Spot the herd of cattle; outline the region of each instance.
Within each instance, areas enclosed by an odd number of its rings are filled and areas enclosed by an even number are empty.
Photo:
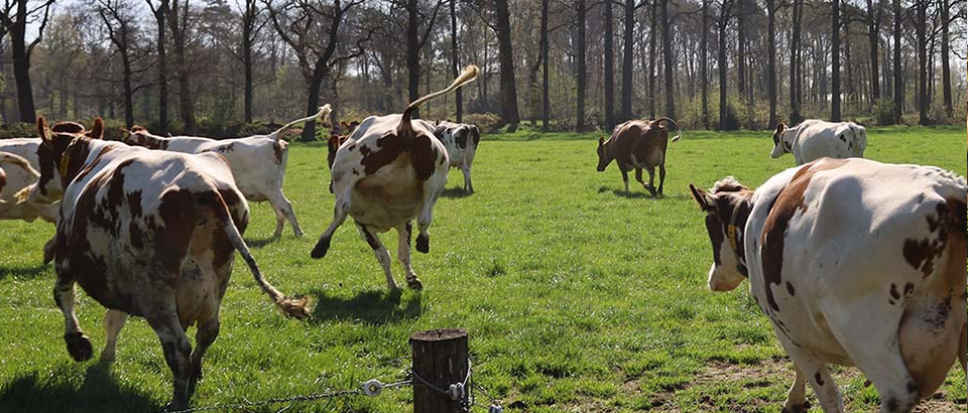
[[[805,387],[809,382],[826,413],[845,411],[842,399],[826,365],[859,366],[882,396],[881,413],[908,412],[939,388],[958,357],[965,369],[966,339],[966,187],[965,179],[937,168],[883,164],[862,159],[867,143],[865,128],[852,123],[833,123],[811,120],[791,128],[781,123],[774,133],[773,158],[792,152],[798,166],[782,172],[754,191],[727,177],[708,191],[689,186],[704,214],[714,260],[708,282],[713,291],[731,291],[749,279],[752,293],[796,366],[797,376],[783,411],[792,413],[807,411]],[[332,111],[327,104],[316,115],[291,122],[271,134],[218,141],[206,138],[157,136],[138,126],[126,132],[122,142],[105,141],[99,118],[89,131],[75,122],[37,123],[40,138],[0,140],[0,219],[43,220],[57,224],[56,237],[45,245],[45,260],[56,263],[54,298],[65,319],[65,340],[70,356],[79,362],[92,358],[93,348],[79,325],[74,309],[75,283],[106,308],[107,341],[100,359],[113,362],[117,338],[129,314],[145,318],[158,336],[174,378],[173,407],[188,406],[190,384],[201,377],[202,357],[219,333],[219,310],[238,251],[261,288],[287,317],[308,317],[307,299],[288,297],[267,282],[242,237],[249,220],[248,201],[269,201],[277,215],[276,237],[289,221],[296,236],[303,236],[291,204],[282,191],[288,156],[282,134],[295,124],[325,117]],[[414,219],[417,225],[416,250],[428,254],[434,205],[443,191],[450,167],[463,170],[465,191],[474,192],[470,171],[481,135],[475,126],[442,122],[435,125],[412,117],[419,106],[475,80],[479,70],[471,65],[448,88],[415,101],[400,114],[366,118],[362,123],[342,124],[350,134],[329,139],[330,190],[335,196],[334,218],[310,253],[314,259],[326,256],[334,232],[350,217],[380,263],[390,290],[397,291],[389,253],[377,235],[395,229],[399,237],[397,258],[404,268],[408,287],[417,291],[423,287],[409,260]],[[630,170],[653,197],[663,196],[669,135],[663,122],[679,127],[673,119],[664,118],[652,121],[631,121],[618,126],[609,140],[598,141],[599,172],[616,160],[627,191]],[[185,331],[197,325],[194,353]],[[642,169],[650,174],[649,184],[643,181]]]

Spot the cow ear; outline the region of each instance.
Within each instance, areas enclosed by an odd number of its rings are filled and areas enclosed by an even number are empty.
[[[690,184],[689,187],[692,194],[695,200],[701,209],[705,212],[714,212],[716,207],[716,203],[714,197],[703,190],[696,187],[692,184]]]
[[[777,125],[776,129],[776,133],[782,133],[786,130],[787,126],[785,123],[781,122],[780,121]]]
[[[339,146],[339,136],[337,135],[331,135],[330,140],[329,138],[328,145],[329,149],[331,152],[337,150]]]
[[[103,120],[99,117],[95,119],[94,124],[91,130],[86,132],[85,135],[90,138],[95,139],[99,139],[97,140],[103,139],[104,127]]]
[[[599,144],[602,145],[604,144],[605,140],[605,138],[604,137],[600,137],[599,140]]]
[[[44,142],[48,142],[52,141],[52,133],[48,126],[47,126],[45,118],[41,116],[37,118],[37,123],[38,133]]]

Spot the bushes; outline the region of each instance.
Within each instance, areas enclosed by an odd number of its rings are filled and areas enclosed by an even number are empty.
[[[889,98],[881,98],[874,104],[873,111],[874,117],[878,125],[885,126],[895,125],[894,111],[895,107],[894,100]]]
[[[493,113],[483,113],[479,114],[468,114],[463,117],[463,121],[464,123],[476,125],[480,130],[488,132],[493,131],[501,122],[500,117]]]

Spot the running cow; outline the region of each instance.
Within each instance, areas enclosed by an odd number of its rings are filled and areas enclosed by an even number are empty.
[[[663,190],[666,173],[665,165],[667,148],[669,141],[667,128],[660,124],[664,121],[674,124],[679,133],[671,142],[678,142],[682,136],[680,127],[674,120],[667,118],[661,118],[653,121],[634,120],[618,125],[608,141],[600,137],[597,151],[599,160],[598,171],[603,173],[613,160],[617,163],[623,178],[626,195],[630,194],[628,172],[634,169],[636,173],[636,179],[654,197],[663,196]],[[657,190],[654,184],[655,176],[655,170],[658,166],[661,181]],[[650,181],[647,185],[643,180],[642,173],[643,168],[649,172]]]
[[[168,138],[154,135],[141,127],[135,127],[124,138],[124,142],[133,145],[156,149],[193,154],[212,152],[222,154],[230,166],[237,186],[249,201],[256,202],[269,201],[277,216],[277,226],[274,233],[274,237],[281,237],[287,219],[290,223],[296,236],[301,238],[304,234],[298,223],[291,203],[282,192],[288,159],[288,143],[281,139],[284,132],[294,125],[316,119],[324,119],[331,111],[330,105],[324,105],[316,115],[292,121],[269,135],[257,135],[244,138],[217,140],[206,138],[181,136]]]
[[[481,137],[479,129],[475,125],[453,123],[448,121],[444,121],[438,123],[435,129],[435,134],[447,150],[450,168],[459,168],[463,172],[464,178],[464,191],[470,193],[474,193],[471,177],[471,168]]]
[[[434,135],[434,127],[427,122],[412,119],[413,112],[425,102],[448,93],[477,78],[478,70],[477,66],[469,66],[447,89],[424,97],[410,104],[402,114],[367,118],[337,150],[332,169],[332,187],[336,196],[333,221],[322,235],[311,253],[312,258],[318,259],[327,255],[333,234],[345,221],[348,216],[352,216],[363,239],[370,245],[383,269],[389,289],[397,292],[397,286],[391,272],[391,259],[389,253],[378,238],[379,234],[396,228],[399,238],[398,259],[405,269],[408,286],[416,291],[423,287],[410,264],[411,221],[416,218],[419,232],[416,242],[417,251],[429,253],[429,229],[433,215],[433,208],[446,184],[449,162],[446,149]]]
[[[966,190],[966,179],[936,168],[907,165],[889,165],[861,159],[838,160],[827,158],[780,173],[754,192],[730,178],[716,184],[710,192],[690,187],[697,203],[706,215],[706,226],[713,245],[714,262],[709,275],[709,287],[715,291],[733,291],[748,275],[752,296],[771,321],[778,338],[796,366],[797,378],[789,393],[785,411],[806,412],[805,384],[810,383],[826,413],[844,413],[844,403],[827,365],[858,366],[880,393],[881,413],[907,413],[936,392],[958,358],[965,369],[966,325]]]
[[[817,120],[807,120],[790,129],[782,122],[778,124],[773,136],[774,146],[771,155],[774,159],[778,158],[787,153],[792,153],[798,166],[811,162],[824,157],[843,159],[854,157],[863,158],[867,143],[866,129],[852,122],[844,122],[834,123]]]
[[[47,128],[42,117],[37,124],[43,140],[38,152],[41,163],[41,181],[30,189],[30,197],[37,202],[62,199],[54,250],[56,281],[53,296],[67,323],[64,337],[70,357],[79,362],[92,358],[92,345],[82,330],[75,314],[75,282],[106,309],[107,343],[101,355],[102,361],[114,361],[116,340],[129,314],[145,318],[161,340],[166,361],[174,376],[173,406],[180,409],[188,405],[190,383],[200,378],[202,357],[219,334],[220,305],[231,275],[236,250],[241,254],[259,286],[287,316],[306,317],[306,300],[287,298],[265,280],[242,238],[249,216],[248,206],[232,178],[232,173],[222,154],[211,152],[195,155],[150,150],[89,138],[82,134],[54,132]],[[196,347],[193,353],[185,329],[197,325]]]

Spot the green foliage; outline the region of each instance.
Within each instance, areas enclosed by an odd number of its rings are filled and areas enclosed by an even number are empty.
[[[887,126],[896,124],[894,109],[895,109],[895,101],[890,98],[881,98],[875,102],[873,112],[878,125]]]
[[[744,286],[729,294],[709,293],[705,280],[712,257],[702,215],[687,192],[689,182],[705,188],[729,174],[754,187],[793,163],[792,157],[770,160],[770,133],[687,131],[682,141],[670,146],[665,199],[653,200],[634,184],[632,197],[624,196],[620,175],[613,165],[606,173],[595,173],[597,134],[538,134],[532,131],[484,136],[474,167],[476,195],[461,194],[462,175],[454,170],[435,212],[430,255],[414,254],[413,265],[427,288],[421,294],[388,295],[380,265],[349,222],[336,233],[330,255],[318,262],[308,257],[314,241],[332,219],[333,196],[326,190],[325,144],[292,144],[285,189],[308,236],[297,240],[290,233],[274,241],[275,215],[267,203],[250,203],[252,216],[246,237],[267,279],[287,294],[311,297],[314,319],[302,322],[281,318],[239,259],[222,306],[222,333],[209,351],[193,402],[195,407],[353,388],[374,377],[388,383],[405,378],[410,359],[407,337],[417,330],[456,326],[469,330],[477,383],[511,407],[508,412],[591,412],[680,411],[686,413],[779,412],[794,374],[767,319],[756,308]],[[171,377],[156,336],[142,319],[132,318],[120,336],[117,362],[110,367],[70,361],[63,344],[63,319],[51,299],[54,269],[41,264],[43,243],[55,233],[50,223],[0,222],[0,412],[96,412],[158,411],[171,395]],[[898,163],[930,163],[964,174],[968,168],[960,157],[965,129],[961,127],[869,128],[869,158]],[[409,390],[398,390],[373,398],[350,398],[332,403],[298,403],[290,411],[396,413],[412,411]],[[849,411],[876,411],[877,396],[855,369],[837,372]],[[79,289],[78,318],[96,347],[104,346],[103,308]],[[953,370],[937,402],[964,411],[965,377],[959,368]],[[396,251],[396,233],[380,236],[391,251]],[[404,282],[399,265],[393,264],[398,283]],[[254,411],[275,412],[287,405]]]
[[[463,120],[464,123],[476,125],[483,132],[494,130],[500,122],[500,118],[497,114],[491,113],[486,113],[482,114],[474,114],[464,115]]]

